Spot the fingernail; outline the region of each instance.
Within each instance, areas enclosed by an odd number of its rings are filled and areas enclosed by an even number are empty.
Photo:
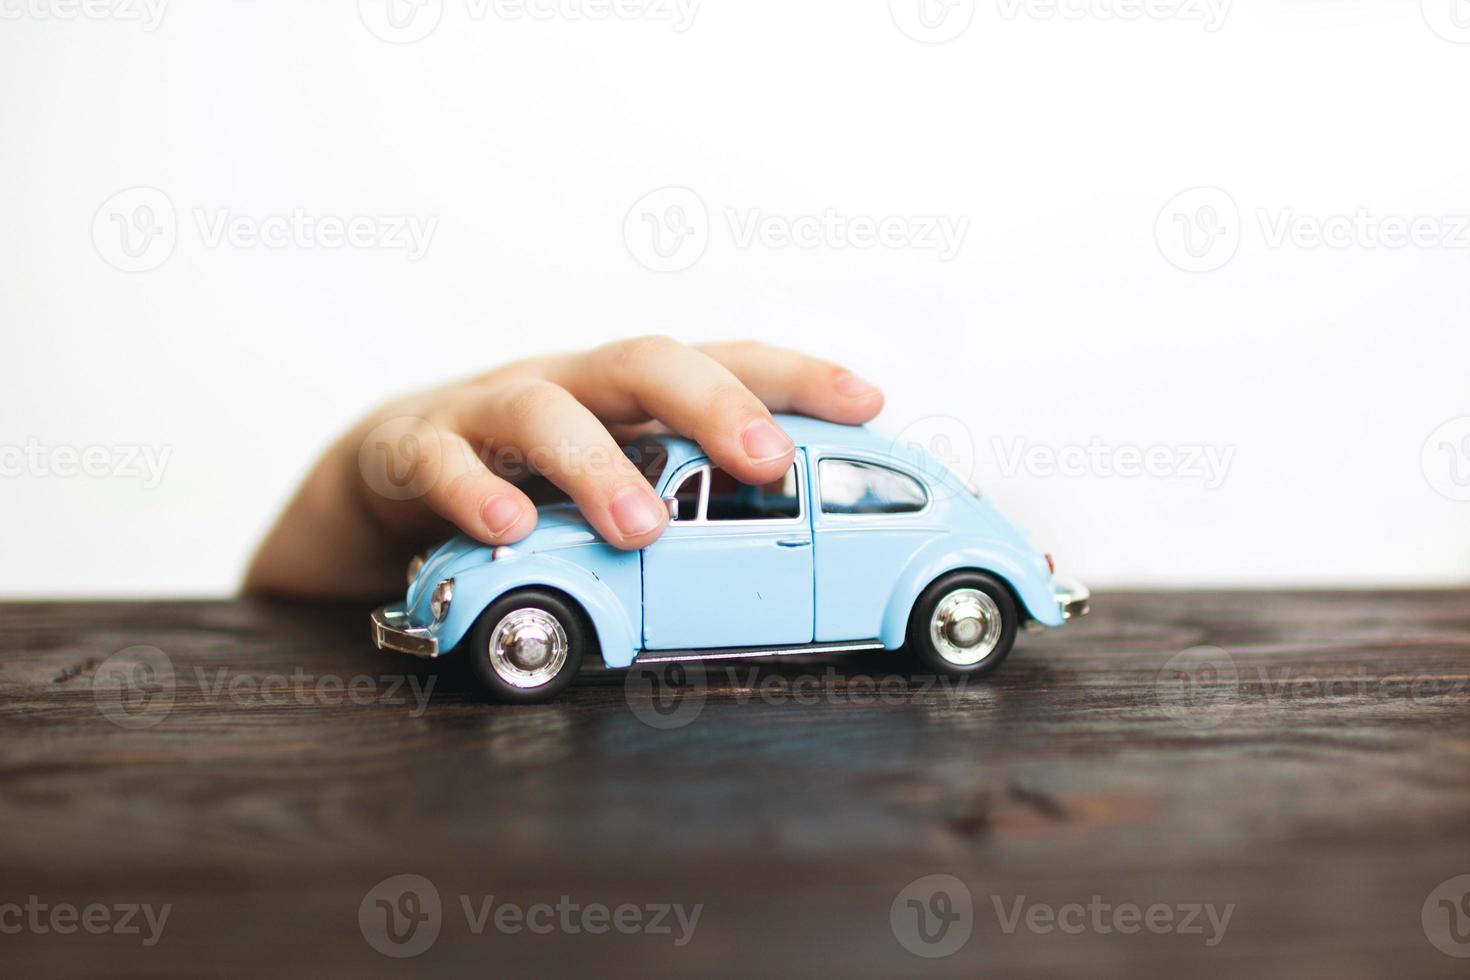
[[[834,386],[838,392],[848,397],[862,397],[878,392],[878,388],[862,378],[850,372],[844,372],[835,379]]]
[[[750,423],[743,432],[741,438],[742,445],[752,462],[766,462],[784,457],[792,451],[794,445],[788,436],[772,423],[764,420],[757,420]]]
[[[495,535],[501,535],[509,531],[519,519],[521,512],[520,507],[509,498],[503,495],[495,495],[486,500],[481,506],[481,518],[487,528]]]
[[[658,527],[664,516],[663,509],[648,491],[630,486],[617,494],[610,503],[610,511],[614,522],[624,536],[630,538],[640,536]]]

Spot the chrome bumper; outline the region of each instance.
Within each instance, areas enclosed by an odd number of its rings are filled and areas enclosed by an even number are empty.
[[[1061,577],[1053,577],[1053,592],[1064,620],[1085,615],[1090,611],[1090,590],[1079,582]]]
[[[371,618],[373,643],[380,649],[387,649],[427,658],[436,658],[440,653],[437,639],[431,635],[428,629],[409,625],[405,604],[400,602],[381,607],[373,612]]]

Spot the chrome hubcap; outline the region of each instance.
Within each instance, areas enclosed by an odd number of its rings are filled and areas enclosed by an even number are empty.
[[[520,688],[534,688],[551,682],[567,661],[568,643],[566,632],[554,615],[542,609],[525,608],[511,611],[498,623],[490,638],[488,654],[495,673],[508,684]]]
[[[951,592],[944,596],[936,607],[929,628],[930,638],[936,651],[947,661],[958,666],[974,666],[994,652],[1000,641],[1003,624],[999,607],[991,596],[977,589],[963,588]]]

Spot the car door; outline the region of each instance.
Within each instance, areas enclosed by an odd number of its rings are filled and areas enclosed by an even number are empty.
[[[811,642],[813,634],[813,553],[804,456],[800,454],[781,480],[761,486],[745,486],[705,460],[686,465],[666,484],[665,495],[678,499],[677,514],[660,538],[643,551],[644,647],[651,650],[800,645]]]
[[[935,518],[927,485],[917,475],[869,458],[825,455],[814,462],[815,482],[812,492],[815,561],[814,640],[820,643],[878,638],[883,616],[897,579],[912,558],[925,544],[947,531]]]

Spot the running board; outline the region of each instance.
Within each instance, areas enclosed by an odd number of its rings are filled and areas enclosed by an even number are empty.
[[[711,648],[710,649],[642,651],[635,659],[634,664],[642,664],[790,656],[808,654],[842,653],[885,649],[883,644],[876,639],[864,641],[848,641],[807,644],[796,646]]]

